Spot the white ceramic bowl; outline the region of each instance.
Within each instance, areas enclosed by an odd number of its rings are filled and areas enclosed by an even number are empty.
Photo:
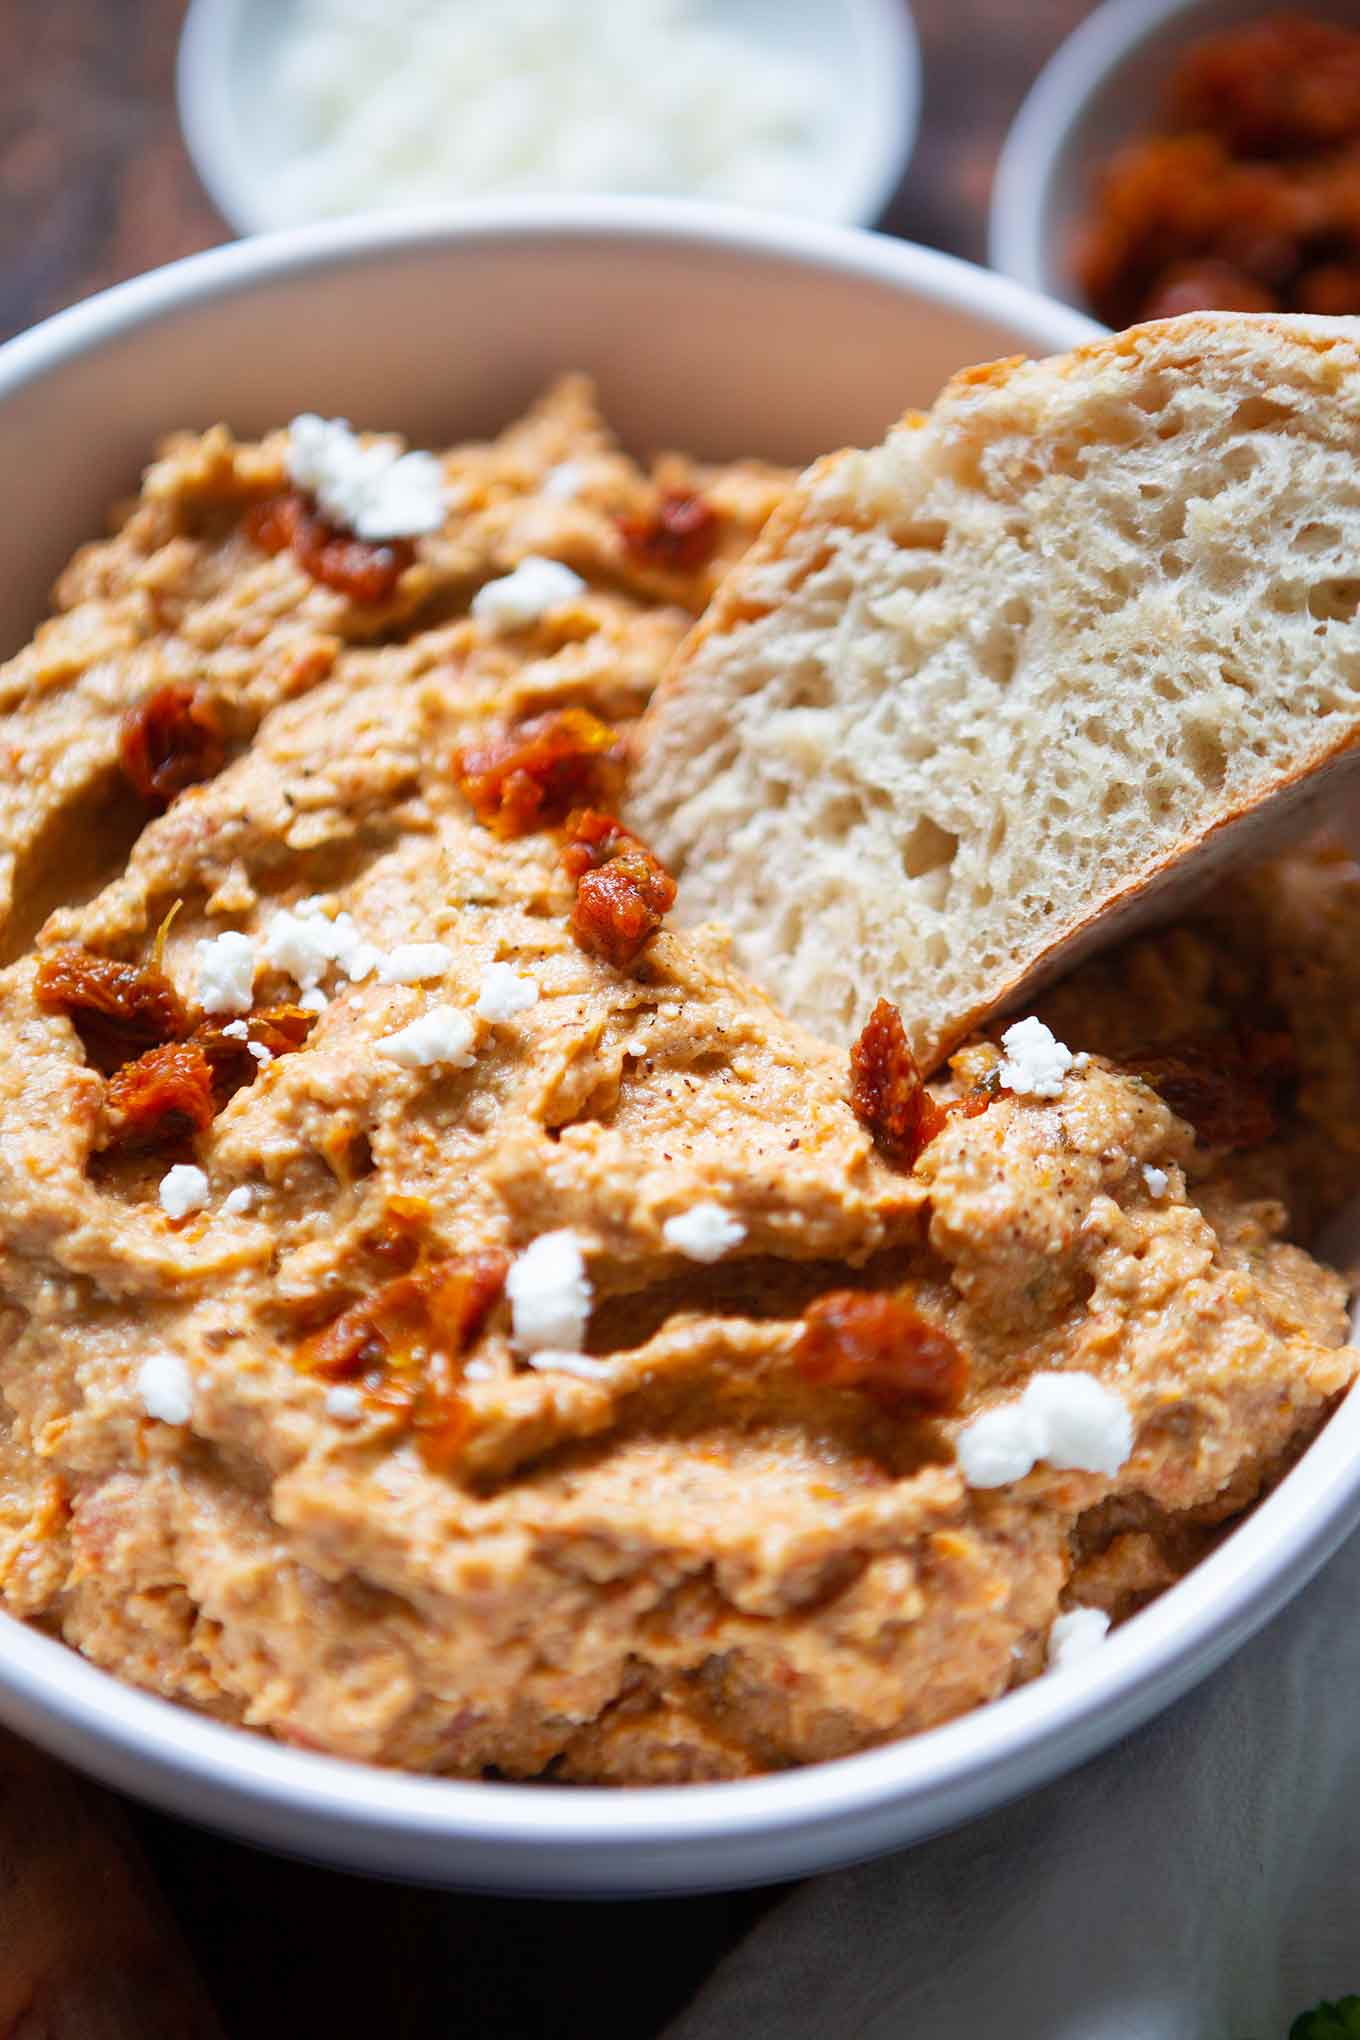
[[[1203,36],[1256,21],[1272,11],[1271,0],[1107,0],[1059,48],[1027,96],[1009,132],[998,164],[990,210],[988,259],[997,271],[1080,309],[1090,309],[1072,274],[1069,256],[1074,232],[1089,211],[1096,174],[1117,147],[1159,124],[1164,87],[1182,52]],[[1305,12],[1351,26],[1357,25],[1356,0],[1306,0]]]
[[[817,158],[817,218],[828,223],[872,225],[886,209],[910,156],[919,123],[921,80],[919,50],[908,0],[721,0],[712,11],[773,52],[807,60],[824,84],[826,122]],[[191,0],[180,44],[177,85],[181,127],[197,173],[219,211],[243,235],[293,225],[279,210],[278,177],[286,140],[271,127],[263,81],[276,58],[293,0]]]
[[[906,404],[926,403],[952,368],[999,353],[1061,349],[1091,335],[1081,316],[950,258],[880,238],[700,208],[635,202],[470,209],[458,225],[316,229],[200,255],[66,312],[0,350],[0,444],[9,474],[23,476],[22,515],[8,521],[0,593],[0,654],[20,644],[40,612],[52,573],[131,482],[158,433],[223,417],[249,433],[312,406],[438,444],[506,421],[555,370],[581,365],[598,375],[606,409],[636,445],[677,444],[715,457],[753,451],[790,461],[877,435]],[[52,1640],[0,1616],[0,1717],[82,1768],[178,1812],[284,1849],[414,1879],[486,1888],[603,1893],[681,1890],[784,1878],[891,1848],[972,1816],[1082,1761],[1199,1680],[1299,1588],[1360,1516],[1360,1397],[1352,1398],[1275,1494],[1201,1568],[1125,1626],[1096,1658],[935,1731],[859,1757],[750,1782],[619,1792],[413,1778],[303,1753],[202,1718],[124,1687]]]

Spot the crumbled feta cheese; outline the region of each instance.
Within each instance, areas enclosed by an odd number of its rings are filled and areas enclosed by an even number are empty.
[[[608,1381],[614,1377],[614,1368],[611,1362],[590,1357],[577,1352],[548,1349],[541,1349],[526,1356],[527,1365],[537,1371],[562,1373],[590,1381]]]
[[[1161,1198],[1168,1188],[1169,1178],[1167,1171],[1145,1163],[1142,1167],[1142,1174],[1148,1192],[1154,1199]]]
[[[274,915],[264,936],[265,961],[292,976],[305,991],[317,988],[332,964],[354,983],[372,974],[379,962],[379,951],[362,937],[347,912],[329,919],[316,900],[304,899],[292,910],[283,908]]]
[[[1080,1051],[1073,1057],[1071,1067],[1074,1073],[1082,1073],[1089,1067],[1091,1059],[1089,1052]]]
[[[304,1010],[315,1013],[323,1012],[329,1003],[326,993],[319,987],[314,986],[300,993],[297,1003]]]
[[[460,1068],[470,1068],[476,1059],[471,1051],[476,1029],[465,1013],[447,1006],[434,1006],[396,1032],[379,1040],[376,1047],[386,1056],[408,1068],[416,1069],[445,1064]]]
[[[1047,1647],[1047,1662],[1050,1669],[1063,1669],[1089,1656],[1104,1643],[1110,1627],[1110,1617],[1102,1610],[1094,1608],[1075,1608],[1056,1617],[1050,1629]]]
[[[348,1384],[337,1384],[327,1390],[324,1399],[324,1407],[326,1414],[342,1422],[354,1422],[362,1417],[364,1407],[362,1394],[358,1388]]]
[[[158,1194],[161,1207],[170,1218],[179,1219],[206,1207],[209,1200],[209,1188],[207,1176],[200,1167],[189,1164],[175,1164],[160,1181]]]
[[[1043,1440],[1022,1399],[982,1412],[960,1430],[956,1442],[957,1461],[967,1485],[977,1488],[996,1488],[1023,1479],[1042,1455]]]
[[[256,1200],[256,1192],[251,1185],[241,1185],[232,1190],[223,1200],[221,1211],[227,1215],[240,1216],[248,1214],[254,1207]]]
[[[254,944],[242,932],[226,931],[213,938],[199,940],[197,944],[198,966],[197,996],[205,1013],[247,1013],[252,1005],[256,958]]]
[[[274,1060],[272,1051],[263,1043],[247,1041],[247,1051],[261,1068],[270,1063]]]
[[[1000,1082],[1016,1094],[1054,1099],[1061,1094],[1064,1078],[1074,1062],[1074,1056],[1037,1017],[1031,1016],[1012,1024],[1001,1037],[1005,1053],[998,1072]]]
[[[980,1488],[999,1487],[1024,1478],[1040,1459],[1061,1470],[1081,1470],[1112,1475],[1126,1462],[1133,1448],[1133,1422],[1124,1400],[1090,1374],[1074,1371],[1035,1373],[1019,1399],[981,1414],[960,1430],[956,1443],[958,1461],[968,1485]]]
[[[270,11],[270,63],[261,71],[261,128],[281,145],[271,171],[271,206],[281,223],[337,216],[380,205],[438,205],[515,192],[647,192],[715,199],[823,218],[840,194],[821,172],[827,78],[792,36],[780,47],[758,11],[691,0],[496,0],[493,6],[470,0],[292,0]]]
[[[539,986],[534,979],[519,975],[505,962],[493,962],[485,968],[475,1008],[480,1017],[492,1023],[505,1022],[533,1006],[539,998]]]
[[[238,1019],[225,1024],[221,1030],[223,1037],[245,1042],[249,1040],[249,1030],[245,1021]]]
[[[192,1383],[187,1367],[178,1356],[164,1351],[151,1353],[141,1364],[137,1378],[137,1390],[147,1414],[154,1419],[176,1427],[187,1423],[192,1413]]]
[[[486,1358],[478,1356],[468,1360],[463,1370],[464,1380],[476,1382],[486,1381],[494,1378],[495,1370],[493,1363]]]
[[[441,942],[413,943],[399,944],[377,964],[379,980],[384,983],[416,984],[441,977],[449,968],[453,960],[452,951]]]
[[[746,1236],[746,1228],[715,1202],[700,1202],[683,1213],[665,1220],[662,1230],[665,1243],[692,1260],[703,1263],[715,1263],[731,1248],[739,1246]]]
[[[520,561],[511,574],[486,583],[473,598],[470,611],[474,618],[496,631],[511,631],[531,626],[546,613],[580,595],[587,585],[580,575],[559,562],[531,554]]]
[[[552,500],[570,500],[578,494],[584,480],[585,471],[580,462],[566,459],[550,469],[544,478],[541,494]]]
[[[312,493],[326,516],[368,542],[416,536],[437,530],[444,520],[445,502],[442,468],[434,455],[423,452],[400,453],[388,442],[364,444],[345,421],[304,414],[293,419],[289,430],[288,469],[293,482]]]
[[[511,1304],[514,1341],[522,1353],[579,1352],[584,1342],[592,1301],[592,1291],[580,1242],[572,1230],[562,1229],[539,1236],[513,1261],[506,1279],[506,1294]]]

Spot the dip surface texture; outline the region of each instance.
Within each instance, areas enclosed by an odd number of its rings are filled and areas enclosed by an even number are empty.
[[[1,672],[4,970],[0,975],[1,1592],[4,1603],[132,1683],[303,1746],[418,1770],[638,1783],[731,1777],[843,1754],[940,1722],[1043,1671],[1054,1618],[1080,1606],[1120,1619],[1181,1574],[1298,1454],[1352,1378],[1343,1282],[1300,1243],[1360,1184],[1360,877],[1324,850],[1246,878],[1187,923],[1080,971],[1037,1009],[1076,1059],[1042,1096],[1006,1086],[997,1042],[970,1042],[931,1093],[951,1111],[908,1168],[884,1155],[852,1107],[848,1050],[797,1031],[726,961],[719,931],[671,934],[653,861],[607,814],[620,730],[639,714],[674,647],[786,487],[777,470],[628,461],[572,380],[496,442],[440,456],[449,510],[438,531],[356,552],[291,488],[286,435],[243,447],[221,430],[171,443],[113,537],[81,551],[60,583],[57,616]],[[993,1485],[965,1479],[977,1420],[1016,1409],[1032,1379],[1072,1374],[1128,1427],[1112,1472],[1051,1421],[1028,1468]],[[927,1394],[921,1355],[948,1356],[953,1388]],[[886,1374],[868,1323],[895,1326]]]

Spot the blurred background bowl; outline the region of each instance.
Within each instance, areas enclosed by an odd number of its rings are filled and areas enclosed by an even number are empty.
[[[918,43],[908,0],[710,0],[701,17],[740,35],[775,60],[803,65],[818,82],[819,107],[809,163],[809,202],[798,207],[804,216],[832,224],[873,224],[888,206],[910,156],[919,124],[921,79]],[[292,146],[279,118],[279,96],[269,85],[284,52],[300,0],[191,0],[180,44],[176,89],[182,130],[197,173],[220,212],[241,235],[307,222],[287,195]],[[447,204],[495,192],[467,193],[449,189]]]
[[[1090,306],[1074,275],[1070,255],[1078,227],[1090,213],[1097,173],[1122,144],[1157,127],[1166,83],[1186,49],[1206,35],[1255,23],[1281,11],[1266,0],[1107,0],[1062,45],[1033,85],[1008,133],[997,168],[989,217],[988,260],[993,268],[1023,284],[1089,313]],[[1300,0],[1296,12],[1352,28],[1360,27],[1358,0]]]

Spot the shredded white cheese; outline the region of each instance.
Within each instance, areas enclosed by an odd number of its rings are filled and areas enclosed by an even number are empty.
[[[441,977],[450,967],[453,959],[451,950],[443,943],[434,941],[422,943],[414,942],[398,945],[378,962],[378,978],[383,983],[416,984]]]
[[[666,1244],[696,1262],[713,1264],[729,1250],[741,1244],[746,1236],[746,1228],[715,1202],[702,1202],[664,1222],[662,1230]]]
[[[256,958],[254,944],[241,932],[227,931],[215,937],[197,942],[198,968],[197,997],[205,1013],[247,1013],[252,1005]]]
[[[998,1072],[1000,1083],[1018,1095],[1053,1099],[1061,1094],[1064,1080],[1074,1061],[1073,1053],[1036,1017],[1030,1016],[1010,1026],[1001,1037],[1005,1053]]]
[[[482,585],[470,604],[472,617],[496,631],[512,631],[529,627],[550,611],[570,601],[584,591],[586,584],[580,575],[559,562],[531,554],[520,561],[512,573]]]
[[[1169,1177],[1167,1172],[1153,1165],[1142,1164],[1142,1173],[1147,1190],[1154,1199],[1162,1198],[1168,1188]]]
[[[524,1354],[579,1352],[584,1344],[593,1296],[580,1241],[571,1229],[561,1229],[538,1237],[513,1261],[506,1279],[506,1293],[511,1305],[514,1342]]]
[[[444,520],[445,502],[442,469],[434,455],[424,452],[400,452],[389,441],[363,443],[345,420],[301,414],[290,425],[287,461],[291,480],[314,496],[324,515],[367,541],[419,536],[437,530]]]
[[[468,1068],[476,1061],[472,1049],[476,1032],[474,1024],[465,1013],[447,1006],[434,1006],[396,1032],[379,1040],[377,1046],[381,1053],[408,1068],[419,1069],[440,1065]]]
[[[1133,1448],[1133,1423],[1124,1399],[1088,1373],[1073,1371],[1035,1373],[1017,1400],[980,1414],[960,1430],[956,1443],[959,1466],[969,1486],[980,1488],[1002,1487],[1025,1477],[1041,1459],[1059,1470],[1081,1470],[1112,1475],[1126,1462]]]
[[[272,183],[279,220],[300,221],[389,205],[416,205],[511,192],[613,192],[691,195],[817,215],[823,195],[823,134],[832,117],[823,80],[810,60],[745,26],[746,10],[714,7],[705,0],[466,0],[299,1],[280,12],[277,56],[266,72],[266,124],[284,140],[284,160]]]
[[[175,1426],[186,1424],[192,1415],[192,1383],[187,1367],[177,1355],[162,1351],[150,1353],[141,1364],[137,1377],[137,1392],[148,1415],[154,1419]]]
[[[1047,1646],[1047,1662],[1050,1669],[1062,1669],[1090,1656],[1104,1643],[1110,1628],[1110,1617],[1104,1611],[1093,1608],[1075,1608],[1056,1617],[1050,1629]]]
[[[251,1185],[240,1185],[232,1190],[224,1199],[221,1208],[222,1212],[231,1216],[242,1216],[247,1214],[255,1207],[256,1193]]]
[[[180,1219],[207,1206],[209,1199],[208,1178],[202,1169],[192,1164],[175,1164],[160,1181],[158,1194],[161,1207],[171,1219]]]
[[[480,1017],[492,1023],[503,1023],[532,1007],[539,998],[539,986],[535,980],[518,974],[505,962],[492,962],[483,973],[475,1010]]]

